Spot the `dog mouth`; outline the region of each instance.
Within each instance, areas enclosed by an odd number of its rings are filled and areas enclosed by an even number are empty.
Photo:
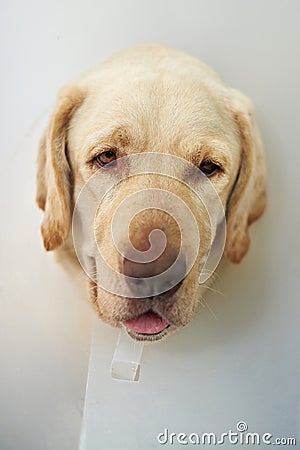
[[[143,340],[153,341],[158,340],[162,338],[166,335],[171,324],[162,317],[157,313],[152,310],[148,311],[130,319],[128,319],[122,322],[129,336],[136,340],[142,341]]]

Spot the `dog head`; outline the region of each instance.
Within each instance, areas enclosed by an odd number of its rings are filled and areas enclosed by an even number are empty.
[[[261,215],[265,206],[265,171],[262,147],[249,100],[239,92],[224,85],[214,72],[196,59],[172,50],[158,47],[141,47],[122,52],[66,87],[59,94],[56,108],[41,142],[38,159],[38,180],[37,203],[45,212],[42,227],[42,233],[46,250],[53,250],[63,247],[72,252],[71,233],[72,214],[77,200],[85,188],[84,200],[77,210],[81,233],[80,242],[76,251],[85,262],[89,278],[89,295],[102,319],[113,326],[124,326],[133,338],[141,340],[157,340],[191,321],[194,312],[199,288],[199,277],[217,232],[211,229],[212,214],[217,225],[223,221],[211,198],[211,212],[197,197],[197,189],[207,180],[226,215],[227,233],[224,254],[232,262],[239,263],[249,249],[248,225]],[[103,260],[113,273],[123,275],[111,279],[107,289],[107,274],[101,265]],[[185,248],[181,247],[183,231],[187,237]],[[200,242],[192,240],[198,231]],[[99,191],[107,193],[100,200]],[[116,236],[111,232],[114,226]]]

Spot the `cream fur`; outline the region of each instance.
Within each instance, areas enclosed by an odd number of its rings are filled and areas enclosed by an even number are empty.
[[[58,256],[66,265],[73,261],[73,266],[79,268],[74,252],[70,230],[72,210],[81,188],[95,171],[89,162],[97,148],[118,147],[123,154],[132,154],[147,151],[173,154],[198,165],[204,157],[217,156],[222,162],[225,172],[212,179],[226,212],[227,224],[227,238],[224,254],[232,262],[240,262],[249,248],[248,226],[261,215],[265,207],[265,171],[263,151],[257,127],[254,121],[251,103],[243,94],[225,85],[213,70],[193,57],[168,48],[152,46],[146,47],[136,47],[122,51],[66,86],[59,93],[56,108],[41,143],[38,156],[37,203],[45,212],[42,228],[42,233],[46,250],[58,250]],[[143,301],[119,297],[108,293],[89,280],[89,297],[100,317],[117,328],[123,320],[144,312],[151,307],[172,323],[171,331],[185,325],[192,319],[199,293],[198,284],[201,253],[198,261],[173,297],[165,300]],[[120,268],[119,256],[113,247],[110,235],[110,222],[115,209],[129,194],[144,186],[135,181],[119,191],[108,206],[96,229],[96,239],[104,244],[105,256],[113,267]],[[195,209],[193,196],[182,187],[181,195],[194,213],[204,237],[204,249],[209,245],[210,236],[205,212]],[[158,213],[155,217],[144,213],[130,236],[138,246],[142,239],[138,231],[165,221]],[[148,182],[148,186],[166,188],[163,181],[153,178]],[[178,238],[171,221],[168,228],[174,242]]]

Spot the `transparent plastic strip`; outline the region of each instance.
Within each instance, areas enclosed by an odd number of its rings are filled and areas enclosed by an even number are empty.
[[[144,345],[144,343],[135,341],[129,337],[124,329],[122,329],[119,334],[117,344],[113,356],[110,373],[112,378],[116,380],[128,381],[135,382],[139,380],[140,372],[140,363]]]

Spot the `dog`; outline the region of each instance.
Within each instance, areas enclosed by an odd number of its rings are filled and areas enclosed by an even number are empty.
[[[71,260],[81,270],[78,258],[90,262],[81,264],[87,274],[88,297],[103,321],[115,327],[123,327],[134,340],[157,341],[186,325],[192,320],[199,295],[206,286],[198,281],[206,256],[217,235],[211,228],[209,215],[197,197],[197,184],[202,176],[189,176],[191,166],[208,181],[223,209],[226,226],[226,241],[221,249],[225,259],[238,264],[249,250],[249,225],[261,216],[266,206],[266,173],[262,143],[253,115],[251,102],[240,92],[226,85],[214,71],[196,58],[172,49],[158,46],[141,46],[123,50],[61,89],[58,95],[56,107],[40,143],[37,165],[37,204],[44,212],[41,231],[46,251],[56,250],[59,259],[66,264]],[[82,234],[75,246],[72,231],[72,221],[77,200],[91,179],[98,179],[85,193],[84,200],[76,210],[78,220],[82,226]],[[200,244],[189,242],[180,254],[182,228],[188,236],[196,233],[188,216],[188,210],[197,226],[200,236]],[[108,180],[113,181],[113,188],[100,203],[94,191]],[[154,279],[173,265],[175,260],[177,264],[174,272],[158,281],[159,289],[154,288]],[[181,209],[182,224],[178,224],[174,215],[178,209],[176,198],[188,209]],[[108,282],[108,274],[101,269],[100,259],[118,277]],[[141,167],[135,176],[130,176],[131,158],[138,161]],[[112,222],[116,230],[121,251],[117,249],[112,234]],[[132,215],[127,228],[121,225],[129,209]],[[188,269],[189,254],[196,249],[196,254]],[[153,199],[159,203],[164,193],[169,196],[156,208]],[[115,213],[124,204],[123,213],[114,221]],[[158,255],[157,259],[149,258],[149,249]],[[168,169],[176,173],[176,180],[168,175]],[[135,214],[132,205],[139,205],[139,213]],[[127,176],[121,180],[120,174],[128,169]],[[217,227],[225,222],[218,216]],[[194,189],[188,188],[192,177]],[[122,288],[119,278],[126,281]],[[138,201],[137,194],[144,192]],[[141,259],[135,259],[135,251]]]

